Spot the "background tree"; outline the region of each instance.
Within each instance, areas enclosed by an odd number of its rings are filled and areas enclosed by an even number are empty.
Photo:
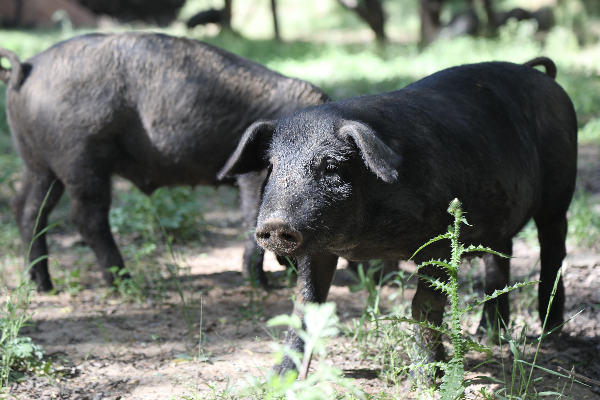
[[[360,3],[356,0],[336,0],[346,8],[355,12],[365,21],[369,24],[370,28],[374,31],[377,41],[381,44],[385,43],[387,39],[385,33],[384,24],[385,26],[385,15],[383,9],[381,0],[363,0]]]

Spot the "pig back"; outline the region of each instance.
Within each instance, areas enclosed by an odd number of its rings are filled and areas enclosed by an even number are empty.
[[[128,33],[112,35],[86,35],[62,42],[35,56],[26,62],[28,72],[20,91],[10,99],[12,120],[19,121],[15,135],[23,156],[34,160],[39,152],[50,153],[80,153],[91,146],[102,148],[115,160],[115,170],[140,186],[144,180],[148,186],[179,184],[214,184],[216,173],[233,150],[245,128],[260,117],[270,118],[312,104],[323,102],[327,98],[320,90],[305,82],[285,77],[254,62],[201,42],[158,34]]]
[[[577,126],[573,105],[566,93],[553,79],[530,67],[508,63],[495,62],[455,67],[430,76],[396,92],[347,100],[336,105],[341,116],[346,119],[357,119],[367,123],[389,147],[403,157],[398,172],[398,181],[392,185],[384,185],[374,178],[366,190],[366,210],[376,210],[377,215],[366,215],[367,220],[401,220],[395,226],[394,242],[401,242],[412,248],[443,232],[452,220],[446,212],[447,204],[454,198],[460,199],[471,227],[466,227],[463,232],[464,240],[491,246],[514,236],[541,207],[559,210],[569,203],[575,184],[577,149]],[[367,236],[376,234],[377,229],[371,229]],[[374,242],[388,238],[374,238]]]

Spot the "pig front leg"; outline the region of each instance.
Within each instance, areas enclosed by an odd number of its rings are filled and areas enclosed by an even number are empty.
[[[298,284],[296,297],[293,314],[298,316],[303,320],[303,313],[300,306],[309,303],[318,303],[320,304],[325,302],[335,273],[338,257],[332,253],[326,252],[322,252],[309,256],[297,258],[298,264]],[[291,349],[301,353],[304,351],[304,343],[295,330],[289,329],[285,342]],[[297,369],[291,358],[285,355],[281,363],[273,367],[274,371],[283,376],[289,371]]]
[[[253,172],[237,176],[237,182],[240,192],[240,202],[246,230],[252,230],[256,228],[258,212],[260,206],[262,189],[266,176],[267,170],[260,172]],[[246,241],[243,259],[243,277],[249,279],[253,279],[264,288],[268,290],[268,281],[263,267],[264,257],[264,251],[261,247],[257,245],[254,234],[248,234]]]

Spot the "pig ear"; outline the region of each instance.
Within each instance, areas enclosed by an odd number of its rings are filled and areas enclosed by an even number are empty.
[[[267,162],[265,158],[269,143],[275,129],[275,121],[257,121],[247,128],[240,140],[234,152],[216,177],[220,180],[236,175],[262,170],[268,166]]]
[[[397,169],[401,161],[401,156],[396,153],[387,146],[375,133],[371,128],[361,122],[353,121],[344,121],[337,133],[343,138],[351,138],[358,148],[367,167],[381,179],[387,183],[394,183],[397,179],[398,174]]]

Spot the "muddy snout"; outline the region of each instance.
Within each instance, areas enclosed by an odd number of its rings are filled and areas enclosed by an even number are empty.
[[[302,237],[301,233],[282,220],[278,219],[270,219],[258,226],[255,235],[256,241],[261,247],[274,252],[279,255],[289,255],[295,251],[300,245],[302,241]]]

